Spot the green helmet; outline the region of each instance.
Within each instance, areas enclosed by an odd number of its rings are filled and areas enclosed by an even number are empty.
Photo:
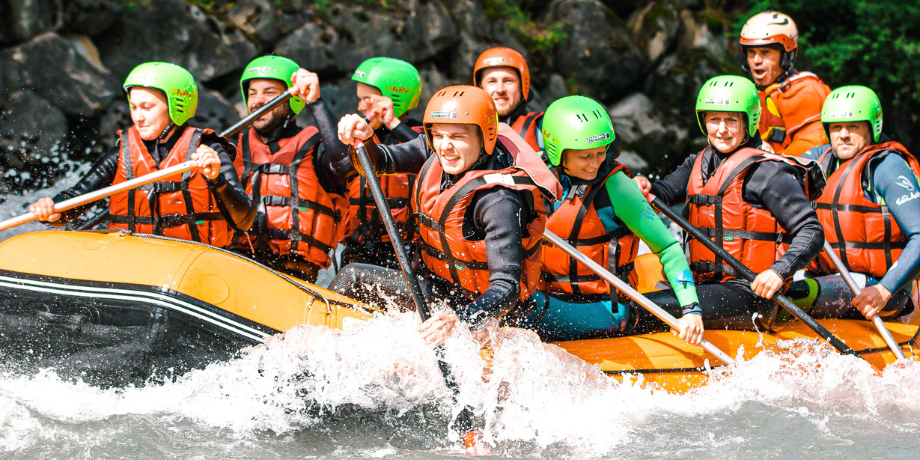
[[[883,116],[880,100],[872,89],[864,86],[845,86],[836,89],[828,95],[823,105],[821,120],[828,138],[830,139],[829,124],[841,122],[860,121],[866,121],[871,125],[874,142],[879,143],[882,134]]]
[[[421,95],[421,80],[418,70],[409,63],[398,59],[386,57],[374,57],[366,60],[359,65],[352,76],[352,80],[372,86],[380,90],[382,95],[392,100],[395,117],[399,117],[417,106]]]
[[[746,122],[749,136],[754,137],[758,130],[761,113],[761,108],[757,89],[749,79],[743,77],[730,75],[723,75],[712,78],[705,83],[700,91],[696,104],[696,111],[698,123],[703,133],[708,134],[705,126],[704,117],[706,111],[733,112],[740,112],[745,114],[747,118]]]
[[[298,71],[300,66],[292,60],[281,56],[263,56],[257,58],[250,62],[244,70],[240,80],[240,85],[242,93],[244,105],[248,105],[248,91],[249,81],[255,79],[272,79],[282,81],[288,89],[292,86],[291,80],[294,73]],[[299,114],[306,104],[304,100],[296,96],[289,99],[290,106],[294,114]]]
[[[123,87],[128,94],[128,99],[130,103],[130,88],[136,86],[152,88],[163,91],[167,99],[170,120],[177,125],[182,125],[195,114],[198,101],[198,88],[192,75],[185,69],[175,64],[163,62],[149,62],[138,65],[130,72],[125,81]]]
[[[544,141],[545,151],[552,165],[557,167],[561,162],[562,153],[566,149],[574,149],[578,150],[591,149],[611,144],[616,137],[612,123],[605,109],[597,102],[587,97],[575,95],[562,98],[552,103],[546,111],[543,117],[542,133]]]

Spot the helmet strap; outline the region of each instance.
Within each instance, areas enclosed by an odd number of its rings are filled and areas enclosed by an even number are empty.
[[[168,136],[170,132],[176,125],[174,122],[171,122],[163,131],[158,137],[157,140],[158,142],[163,140]]]

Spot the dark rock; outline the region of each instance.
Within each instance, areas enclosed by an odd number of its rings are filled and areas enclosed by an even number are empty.
[[[0,66],[5,69],[6,83],[9,89],[30,89],[66,113],[85,116],[90,116],[107,106],[109,101],[118,94],[118,85],[111,75],[98,61],[94,62],[92,57],[95,52],[90,40],[78,37],[72,42],[52,32],[38,36],[21,46],[4,50],[0,55]]]
[[[69,0],[64,7],[64,21],[66,30],[94,37],[99,35],[118,20],[124,9],[122,4],[109,0]]]
[[[737,37],[733,41],[728,39],[718,31],[714,31],[701,13],[685,10],[680,13],[683,35],[680,40],[682,48],[688,50],[699,50],[704,52],[712,59],[722,62],[730,62],[738,51]],[[720,24],[715,24],[720,27]]]
[[[189,124],[193,126],[212,129],[219,133],[239,121],[241,117],[232,104],[219,93],[202,87],[199,93],[199,99],[197,109],[194,117],[190,119]]]
[[[535,88],[532,92],[532,96],[528,104],[528,109],[532,111],[544,111],[556,100],[569,95],[564,79],[560,74],[552,74],[549,78],[549,85],[538,92]]]
[[[105,65],[119,78],[124,78],[133,68],[142,63],[152,61],[171,62],[184,67],[191,72],[199,83],[240,70],[258,54],[256,48],[239,30],[206,15],[201,9],[180,0],[157,0],[156,2],[144,3],[124,14],[119,21],[102,34],[97,42]]]
[[[649,164],[656,165],[667,163],[667,160],[682,156],[690,140],[690,133],[684,128],[665,112],[657,108],[653,102],[644,93],[632,93],[609,109],[609,113],[617,136],[622,136],[622,151],[631,152],[641,158]]]
[[[547,16],[565,24],[563,28],[566,38],[556,49],[555,60],[556,71],[569,76],[577,87],[575,92],[604,100],[619,97],[622,91],[643,77],[649,66],[649,61],[623,23],[614,12],[595,0],[557,0],[551,6]]]
[[[61,0],[7,0],[7,9],[5,17],[14,19],[8,25],[11,38],[16,41],[25,41],[42,33],[58,29],[62,24],[63,5]]]
[[[0,114],[0,162],[4,167],[18,169],[27,174],[27,167],[61,157],[61,143],[65,138],[68,128],[66,116],[61,111],[37,94],[27,90],[13,92],[6,106]],[[21,178],[27,180],[31,178],[26,176]]]
[[[487,18],[480,2],[476,0],[459,0],[451,3],[450,13],[459,30],[457,43],[451,54],[450,67],[451,74],[459,81],[465,84],[473,84],[473,67],[478,56],[484,51],[492,47],[501,46],[509,47],[521,51],[529,63],[529,56],[525,46],[509,32],[503,22],[492,22]]]
[[[715,76],[726,73],[729,69],[724,68],[701,51],[697,50],[667,55],[645,81],[643,91],[652,98],[658,107],[668,107],[670,111],[681,119],[693,120],[697,95],[703,84],[709,79]]]
[[[656,0],[648,3],[636,11],[630,18],[628,22],[628,28],[650,61],[656,61],[664,55],[672,46],[680,31],[681,20],[677,11],[669,0]]]
[[[227,15],[227,19],[229,22],[263,43],[270,43],[275,41],[280,37],[280,32],[276,24],[279,15],[273,7],[272,3],[268,0],[243,0],[234,2]]]
[[[458,29],[449,12],[440,0],[420,0],[417,8],[411,11],[406,21],[402,34],[410,51],[410,62],[420,62],[431,58],[454,45],[458,40]]]

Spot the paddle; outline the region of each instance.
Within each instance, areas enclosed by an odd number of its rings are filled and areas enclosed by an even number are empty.
[[[635,301],[654,315],[673,328],[680,330],[681,326],[675,318],[608,270],[590,258],[580,252],[566,241],[548,230],[544,230],[543,238],[561,249],[578,262],[582,264]],[[728,355],[708,341],[703,339],[700,345],[707,351],[726,364],[734,364],[734,360]]]
[[[724,260],[742,276],[749,281],[753,281],[756,276],[751,270],[727,252],[666,204],[652,194],[648,194],[651,203],[671,220]],[[798,319],[804,323],[822,338],[843,354],[856,354],[853,350],[832,334],[786,297],[778,293],[773,296],[773,299]]]
[[[356,140],[354,145],[360,165],[363,171],[368,172],[365,176],[378,210],[391,241],[420,317],[423,322],[429,319],[431,315],[420,288],[418,281],[405,250],[401,236],[397,228],[379,181],[374,173],[375,169],[370,160],[363,144],[360,140]],[[471,447],[475,442],[475,431],[472,427],[472,410],[468,407],[464,407],[455,423],[457,430],[463,437],[467,447]],[[439,367],[446,385],[452,391],[455,404],[459,393],[459,387],[444,356],[443,347],[438,345],[435,349]]]
[[[106,198],[118,193],[136,188],[176,174],[180,174],[190,170],[196,168],[196,162],[188,161],[181,164],[136,178],[132,180],[107,187],[57,203],[53,206],[55,212],[61,212]],[[266,113],[289,99],[292,95],[288,89],[220,134],[221,137],[228,137],[236,134]],[[36,216],[30,212],[20,216],[0,222],[0,231],[4,230],[36,220]],[[93,219],[94,221],[107,215],[107,211]]]
[[[836,268],[843,279],[854,295],[858,295],[860,291],[847,268],[843,263],[831,246],[829,242],[825,241],[823,249],[826,254]],[[905,359],[904,354],[879,316],[876,314],[872,320],[873,324],[888,346],[898,359]]]

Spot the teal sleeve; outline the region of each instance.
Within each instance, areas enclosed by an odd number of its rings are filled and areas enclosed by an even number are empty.
[[[668,230],[643,196],[634,181],[621,171],[607,179],[605,184],[611,203],[615,203],[614,210],[615,216],[625,223],[627,227],[649,246],[653,253],[658,256],[678,300],[681,306],[687,306],[699,302],[691,271],[681,246],[677,240]]]

